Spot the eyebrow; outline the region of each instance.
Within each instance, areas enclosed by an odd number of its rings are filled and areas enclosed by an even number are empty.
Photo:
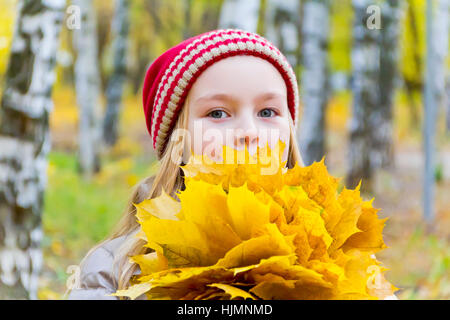
[[[206,101],[211,100],[225,100],[223,101],[229,100],[234,101],[238,100],[237,98],[231,95],[226,94],[222,93],[215,93],[217,94],[212,94],[203,96],[197,99],[196,102]],[[278,98],[287,99],[286,95],[276,92],[266,92],[256,97],[256,100],[260,101],[264,101]]]
[[[197,99],[196,102],[198,102],[210,100],[236,100],[235,98],[229,95],[220,93],[215,93],[217,94],[212,94],[203,96]]]

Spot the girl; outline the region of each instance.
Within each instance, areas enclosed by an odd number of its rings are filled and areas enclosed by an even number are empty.
[[[295,128],[299,101],[297,83],[293,70],[281,52],[265,39],[256,34],[235,29],[227,29],[208,32],[186,40],[164,53],[154,61],[147,72],[143,88],[143,103],[147,127],[160,162],[160,171],[153,177],[147,178],[137,186],[125,212],[115,231],[104,241],[90,250],[81,263],[77,287],[71,290],[69,299],[119,299],[108,295],[119,289],[127,289],[131,277],[140,272],[138,265],[129,262],[129,256],[146,253],[149,249],[144,247],[144,242],[135,236],[139,228],[135,215],[136,211],[132,203],[139,203],[145,199],[157,197],[163,189],[176,199],[176,191],[184,188],[182,171],[179,166],[186,162],[186,157],[191,151],[217,158],[223,144],[231,145],[237,149],[247,146],[251,153],[259,146],[264,146],[267,142],[272,147],[279,138],[286,143],[284,158],[290,168],[296,163],[303,164],[295,139]],[[144,294],[139,299],[146,299]]]

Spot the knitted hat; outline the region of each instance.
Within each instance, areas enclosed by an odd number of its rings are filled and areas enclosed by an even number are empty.
[[[288,107],[295,127],[299,104],[297,81],[292,68],[282,53],[266,39],[254,33],[236,29],[224,29],[210,31],[188,39],[166,51],[153,62],[146,73],[143,89],[143,104],[147,127],[153,141],[153,145],[159,158],[162,156],[163,152],[177,119],[189,90],[195,81],[204,70],[215,62],[231,56],[242,55],[250,55],[262,58],[272,63],[282,76],[287,86]]]

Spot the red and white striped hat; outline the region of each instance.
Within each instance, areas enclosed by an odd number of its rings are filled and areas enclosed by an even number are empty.
[[[285,81],[287,88],[288,107],[295,127],[296,126],[299,101],[297,82],[294,71],[283,54],[269,41],[257,34],[237,29],[221,29],[204,33],[186,40],[166,51],[153,62],[146,73],[143,89],[143,102],[147,128],[153,140],[153,145],[159,158],[161,157],[189,90],[195,81],[206,68],[216,62],[227,57],[238,55],[250,55],[262,58],[273,64],[280,73]]]

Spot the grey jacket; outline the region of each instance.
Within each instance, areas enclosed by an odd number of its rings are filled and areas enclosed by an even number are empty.
[[[111,296],[107,295],[113,293],[117,290],[118,277],[118,273],[113,271],[113,261],[115,253],[120,246],[130,235],[125,235],[114,239],[107,241],[84,258],[84,262],[79,273],[79,283],[77,288],[73,288],[69,293],[68,298],[70,300],[119,300],[119,297]],[[137,298],[139,300],[146,300],[145,294],[144,294]],[[139,274],[140,272],[139,267],[135,274]]]

